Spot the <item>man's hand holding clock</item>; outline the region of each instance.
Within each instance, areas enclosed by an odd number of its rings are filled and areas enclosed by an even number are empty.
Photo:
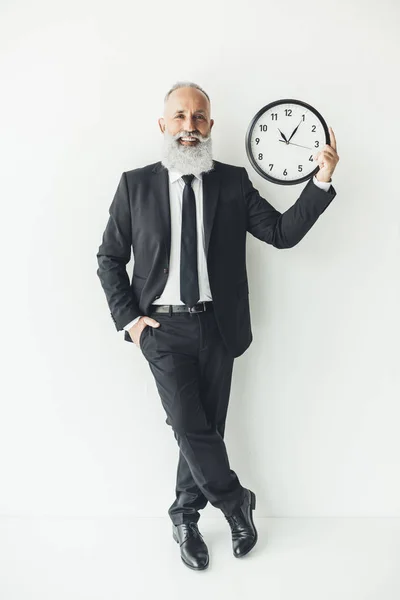
[[[317,160],[319,165],[320,169],[315,175],[318,181],[325,182],[329,182],[339,160],[339,157],[337,153],[337,148],[336,139],[333,131],[331,127],[329,127],[330,141],[330,145],[326,144],[319,153],[313,156],[314,160]]]
[[[320,169],[315,175],[318,181],[325,182],[329,182],[339,160],[336,150],[337,148],[335,135],[331,127],[329,127],[331,145],[326,144],[322,150],[315,155],[313,155],[314,160],[318,160],[318,162]],[[284,142],[291,145],[300,146],[290,141],[297,131],[301,122],[300,122],[294,130],[288,140],[282,131],[278,128],[279,132],[280,132]]]

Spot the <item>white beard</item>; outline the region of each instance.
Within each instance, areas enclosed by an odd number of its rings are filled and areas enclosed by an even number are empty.
[[[206,137],[199,133],[191,134],[187,132],[180,132],[175,136],[171,135],[165,129],[163,139],[162,158],[161,163],[168,169],[179,171],[184,175],[191,174],[198,176],[202,173],[213,170],[212,147],[211,131]],[[188,146],[182,145],[179,141],[179,137],[186,137],[191,135],[199,140],[195,146]]]

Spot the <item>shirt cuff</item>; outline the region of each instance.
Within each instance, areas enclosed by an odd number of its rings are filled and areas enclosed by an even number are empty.
[[[331,182],[324,182],[318,181],[315,175],[313,177],[313,181],[315,185],[326,191],[328,191],[331,185]]]
[[[141,317],[142,316],[140,316],[136,318],[123,327],[124,330],[128,331]]]

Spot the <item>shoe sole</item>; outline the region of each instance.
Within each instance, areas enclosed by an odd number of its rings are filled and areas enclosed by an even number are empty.
[[[204,566],[200,567],[195,567],[189,564],[184,560],[182,556],[181,555],[181,559],[184,564],[189,568],[196,571],[205,570],[209,565],[209,557],[207,561],[207,562]],[[173,538],[179,545],[179,540],[176,536],[174,530],[173,532]]]
[[[251,507],[250,514],[250,520],[255,532],[255,538],[251,546],[243,553],[239,555],[234,554],[235,559],[236,558],[241,558],[245,556],[253,549],[257,542],[258,538],[258,533],[254,524],[252,513],[252,510],[254,510],[256,506],[256,498],[254,493],[250,490],[251,497],[250,506]]]

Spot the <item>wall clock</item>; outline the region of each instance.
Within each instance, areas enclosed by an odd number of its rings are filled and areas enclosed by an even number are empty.
[[[250,123],[246,135],[246,151],[250,162],[256,171],[264,178],[274,183],[284,185],[293,185],[306,181],[318,172],[319,167],[313,156],[330,142],[329,130],[323,117],[314,107],[302,101],[293,99],[283,99],[271,102],[258,111]]]

